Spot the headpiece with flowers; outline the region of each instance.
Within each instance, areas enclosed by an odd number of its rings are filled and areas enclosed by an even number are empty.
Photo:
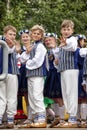
[[[77,36],[76,34],[77,40],[82,39],[86,39],[86,36],[81,34],[77,34]]]
[[[25,30],[20,30],[18,34],[21,36],[24,32],[25,33],[29,34],[29,30],[27,29],[23,29]]]
[[[1,40],[5,41],[5,37],[1,35],[0,36],[0,40]]]
[[[45,39],[47,37],[53,37],[57,39],[57,34],[55,33],[45,33],[44,35]]]

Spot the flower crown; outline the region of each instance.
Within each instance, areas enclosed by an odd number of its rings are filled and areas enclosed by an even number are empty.
[[[79,34],[75,37],[77,37],[77,40],[82,39],[86,39],[86,36],[81,34]]]
[[[44,36],[47,37],[53,37],[57,39],[57,34],[55,33],[45,33]]]
[[[27,29],[23,30],[20,30],[18,34],[21,36],[23,33],[28,33],[29,35],[29,30]]]
[[[4,40],[5,42],[5,37],[1,35],[0,36],[0,40]]]

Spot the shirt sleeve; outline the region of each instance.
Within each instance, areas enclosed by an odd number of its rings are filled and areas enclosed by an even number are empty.
[[[23,63],[27,61],[30,57],[30,54],[26,54],[26,51],[25,51],[20,55],[20,59],[21,63]]]
[[[79,53],[81,57],[85,57],[87,54],[87,48],[81,48],[79,52]]]
[[[66,39],[66,46],[63,47],[64,50],[69,51],[75,51],[77,48],[77,39],[75,37],[71,37],[71,38]]]
[[[37,69],[38,68],[43,64],[46,54],[47,51],[43,44],[39,44],[36,49],[35,56],[31,59],[29,59],[26,63],[26,68],[30,70]]]

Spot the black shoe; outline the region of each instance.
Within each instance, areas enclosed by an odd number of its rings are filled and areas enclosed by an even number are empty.
[[[57,119],[56,117],[49,127],[50,128],[52,128],[60,122],[60,118],[58,117]]]

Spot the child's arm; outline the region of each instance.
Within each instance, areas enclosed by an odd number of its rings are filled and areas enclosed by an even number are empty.
[[[26,48],[26,54],[30,53],[34,46],[35,45],[27,45]]]
[[[76,38],[72,36],[71,38],[67,38],[66,40],[67,41],[63,43],[63,46],[61,42],[60,46],[61,47],[65,50],[68,51],[75,51],[77,48],[77,39]]]
[[[29,59],[26,63],[26,68],[31,70],[39,68],[41,66],[42,66],[43,63],[46,55],[47,50],[46,49],[43,44],[39,44],[37,47],[35,54],[35,56],[31,59]]]
[[[87,48],[81,48],[79,52],[79,53],[81,57],[85,57],[87,54]]]
[[[61,44],[59,46],[60,48],[65,46],[67,43],[66,44],[66,39],[65,38],[61,36],[59,39],[58,39]]]
[[[20,41],[16,41],[15,39],[14,43],[15,41],[15,51],[20,54],[22,50],[21,51],[21,46]]]
[[[20,59],[21,63],[24,63],[25,64],[29,58],[31,56],[28,54],[26,54],[26,51],[24,52],[20,55]]]
[[[30,54],[29,54],[32,49],[33,49],[34,45],[26,44],[25,48],[26,46],[26,51],[21,54],[20,59],[21,63],[25,63],[24,64],[28,61],[26,60],[29,60]]]
[[[82,85],[83,89],[87,94],[87,79],[85,80],[83,80]]]
[[[8,38],[5,39],[7,44],[9,47],[9,48],[13,48],[14,45],[15,47],[15,41],[12,40]]]
[[[21,53],[21,47],[19,42],[15,40],[13,41],[10,39],[6,39],[6,42],[8,46],[8,51],[9,53],[13,53],[14,51],[18,53]]]

